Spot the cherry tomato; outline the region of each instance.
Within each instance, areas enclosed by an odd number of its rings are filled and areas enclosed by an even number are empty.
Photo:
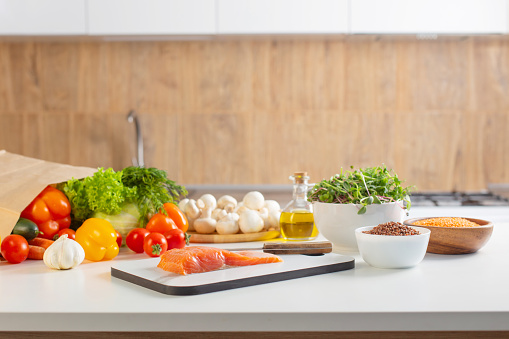
[[[168,244],[164,235],[155,232],[149,234],[144,240],[143,246],[145,253],[152,257],[157,257],[166,252],[168,248]]]
[[[29,247],[28,243],[26,239],[20,235],[10,235],[5,237],[1,244],[0,250],[2,255],[8,262],[16,264],[16,263],[20,263],[27,259],[29,251]]]
[[[58,231],[58,233],[54,236],[53,240],[56,240],[61,236],[65,234],[67,234],[69,239],[75,240],[75,231],[71,229],[67,228],[65,228]]]
[[[131,230],[126,237],[126,244],[128,248],[137,253],[141,253],[144,251],[143,246],[145,237],[147,237],[150,233],[149,231],[143,228],[136,228],[132,230]]]
[[[56,221],[59,225],[60,230],[67,228],[69,228],[71,224],[71,218],[72,217],[68,216],[57,220]]]
[[[178,206],[172,203],[165,203],[163,206],[169,217],[175,222],[176,226],[180,229],[185,233],[188,230],[189,224],[188,220],[186,216],[178,207]]]
[[[44,222],[39,225],[39,232],[40,230],[39,237],[52,240],[57,233],[59,232],[60,228],[60,226],[57,221],[51,220]]]
[[[146,226],[146,228],[149,232],[153,233],[154,232],[163,234],[163,233],[172,229],[176,229],[178,228],[174,221],[168,216],[163,215],[165,214],[157,213],[150,219]]]
[[[186,245],[186,237],[184,232],[183,232],[179,229],[174,229],[164,233],[164,235],[167,241],[168,245],[168,249],[179,248],[184,248]]]
[[[123,240],[122,236],[119,232],[115,230],[117,236],[116,241],[119,247],[123,246],[122,245],[122,240]]]

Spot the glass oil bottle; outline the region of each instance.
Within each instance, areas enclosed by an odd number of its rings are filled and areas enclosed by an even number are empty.
[[[299,240],[297,241],[311,240],[317,237],[318,233],[314,221],[312,205],[307,199],[307,193],[309,186],[307,172],[296,172],[289,178],[294,181],[293,188],[293,198],[282,211],[280,219],[280,227],[283,238],[287,240]]]

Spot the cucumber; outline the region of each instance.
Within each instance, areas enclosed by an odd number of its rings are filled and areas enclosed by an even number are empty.
[[[33,222],[30,220],[24,218],[20,218],[14,227],[12,234],[15,234],[23,236],[27,241],[29,241],[35,238],[39,234],[39,230],[37,225]]]

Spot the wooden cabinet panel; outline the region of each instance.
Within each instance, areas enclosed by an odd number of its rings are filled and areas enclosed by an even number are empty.
[[[503,37],[481,37],[420,42],[412,38],[386,40],[371,38],[358,39],[273,39],[177,42],[98,42],[56,43],[50,42],[0,42],[0,149],[49,160],[85,166],[122,168],[131,164],[135,144],[134,127],[126,121],[127,112],[132,108],[138,112],[144,138],[146,164],[166,170],[173,179],[184,184],[289,184],[288,175],[297,170],[307,170],[314,182],[332,176],[342,167],[387,165],[410,185],[416,185],[419,190],[484,190],[489,182],[509,182],[509,105],[507,80],[509,41]]]
[[[88,32],[86,31],[85,12],[85,0],[0,0],[0,35],[28,35],[32,36],[43,35],[84,35]]]

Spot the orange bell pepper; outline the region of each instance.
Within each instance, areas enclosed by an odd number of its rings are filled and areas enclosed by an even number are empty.
[[[53,239],[54,236],[58,231],[69,227],[71,223],[71,206],[65,194],[57,189],[50,186],[48,186],[22,211],[21,216],[22,217],[30,220],[37,224],[41,233],[39,236],[49,239]]]

